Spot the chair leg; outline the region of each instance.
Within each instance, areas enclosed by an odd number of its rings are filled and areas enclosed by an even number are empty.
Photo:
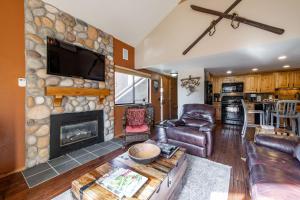
[[[274,117],[272,113],[271,114],[271,126],[273,126]]]
[[[242,137],[244,138],[246,134],[247,127],[248,125],[246,120],[244,120],[244,122],[242,130]]]
[[[279,128],[280,126],[280,117],[278,116],[276,116],[276,128]]]
[[[291,126],[292,128],[292,132],[295,133],[296,133],[296,119],[290,119]]]
[[[260,115],[260,125],[262,125],[262,119],[263,121],[262,114],[263,113],[258,114]]]

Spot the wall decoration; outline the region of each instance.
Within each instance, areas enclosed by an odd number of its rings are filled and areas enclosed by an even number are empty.
[[[185,55],[203,38],[208,34],[210,35],[208,36],[212,36],[215,34],[216,30],[216,26],[223,18],[231,20],[231,26],[233,29],[237,29],[241,23],[261,29],[270,32],[280,35],[284,33],[284,29],[265,24],[239,16],[237,13],[229,14],[242,0],[235,0],[235,2],[224,12],[217,11],[209,9],[194,5],[191,5],[191,8],[196,11],[216,16],[218,16],[218,18],[212,21],[208,28],[190,45],[189,45],[183,53],[183,55]]]
[[[191,75],[187,78],[181,79],[181,87],[185,88],[189,91],[188,92],[187,96],[191,95],[194,91],[195,93],[196,86],[197,88],[200,84],[200,81],[201,77],[192,77]]]

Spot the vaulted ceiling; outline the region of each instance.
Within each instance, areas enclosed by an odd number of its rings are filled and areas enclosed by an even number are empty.
[[[300,67],[300,50],[299,46],[300,36],[300,24],[298,19],[300,19],[300,0],[244,0],[229,13],[237,12],[242,17],[285,29],[285,33],[281,35],[277,35],[260,29],[243,24],[237,29],[233,29],[230,25],[231,21],[227,19],[223,19],[216,27],[216,32],[212,37],[206,36],[186,55],[182,55],[182,52],[210,25],[211,21],[218,17],[192,10],[190,6],[192,4],[223,12],[236,0],[187,0],[175,8],[136,48],[136,64],[137,68],[143,68],[147,67],[158,71],[165,72],[195,67],[204,68],[216,74],[224,74],[224,71],[231,70],[235,73],[247,73],[251,72],[251,68],[257,68],[261,71],[284,69],[281,66],[289,64],[292,68],[296,67]],[[288,58],[283,61],[276,59],[283,54]]]
[[[48,3],[80,19],[81,19],[94,26],[133,46],[135,46],[149,33],[161,22],[163,18],[167,16],[173,9],[178,4],[179,0],[70,0],[44,0]]]

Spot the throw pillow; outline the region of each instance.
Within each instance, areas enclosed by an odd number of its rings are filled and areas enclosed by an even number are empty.
[[[127,125],[132,126],[140,126],[144,124],[145,124],[145,109],[141,109],[137,108],[138,109],[128,109],[127,112]]]

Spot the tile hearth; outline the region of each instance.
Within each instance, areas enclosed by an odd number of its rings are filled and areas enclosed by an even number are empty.
[[[29,188],[32,188],[59,175],[60,175],[74,168],[84,164],[90,161],[107,154],[118,149],[122,147],[122,141],[119,139],[113,139],[113,140],[101,143],[99,143],[74,151],[59,157],[48,161],[47,163],[40,164],[34,167],[24,170],[22,173],[24,177]]]

